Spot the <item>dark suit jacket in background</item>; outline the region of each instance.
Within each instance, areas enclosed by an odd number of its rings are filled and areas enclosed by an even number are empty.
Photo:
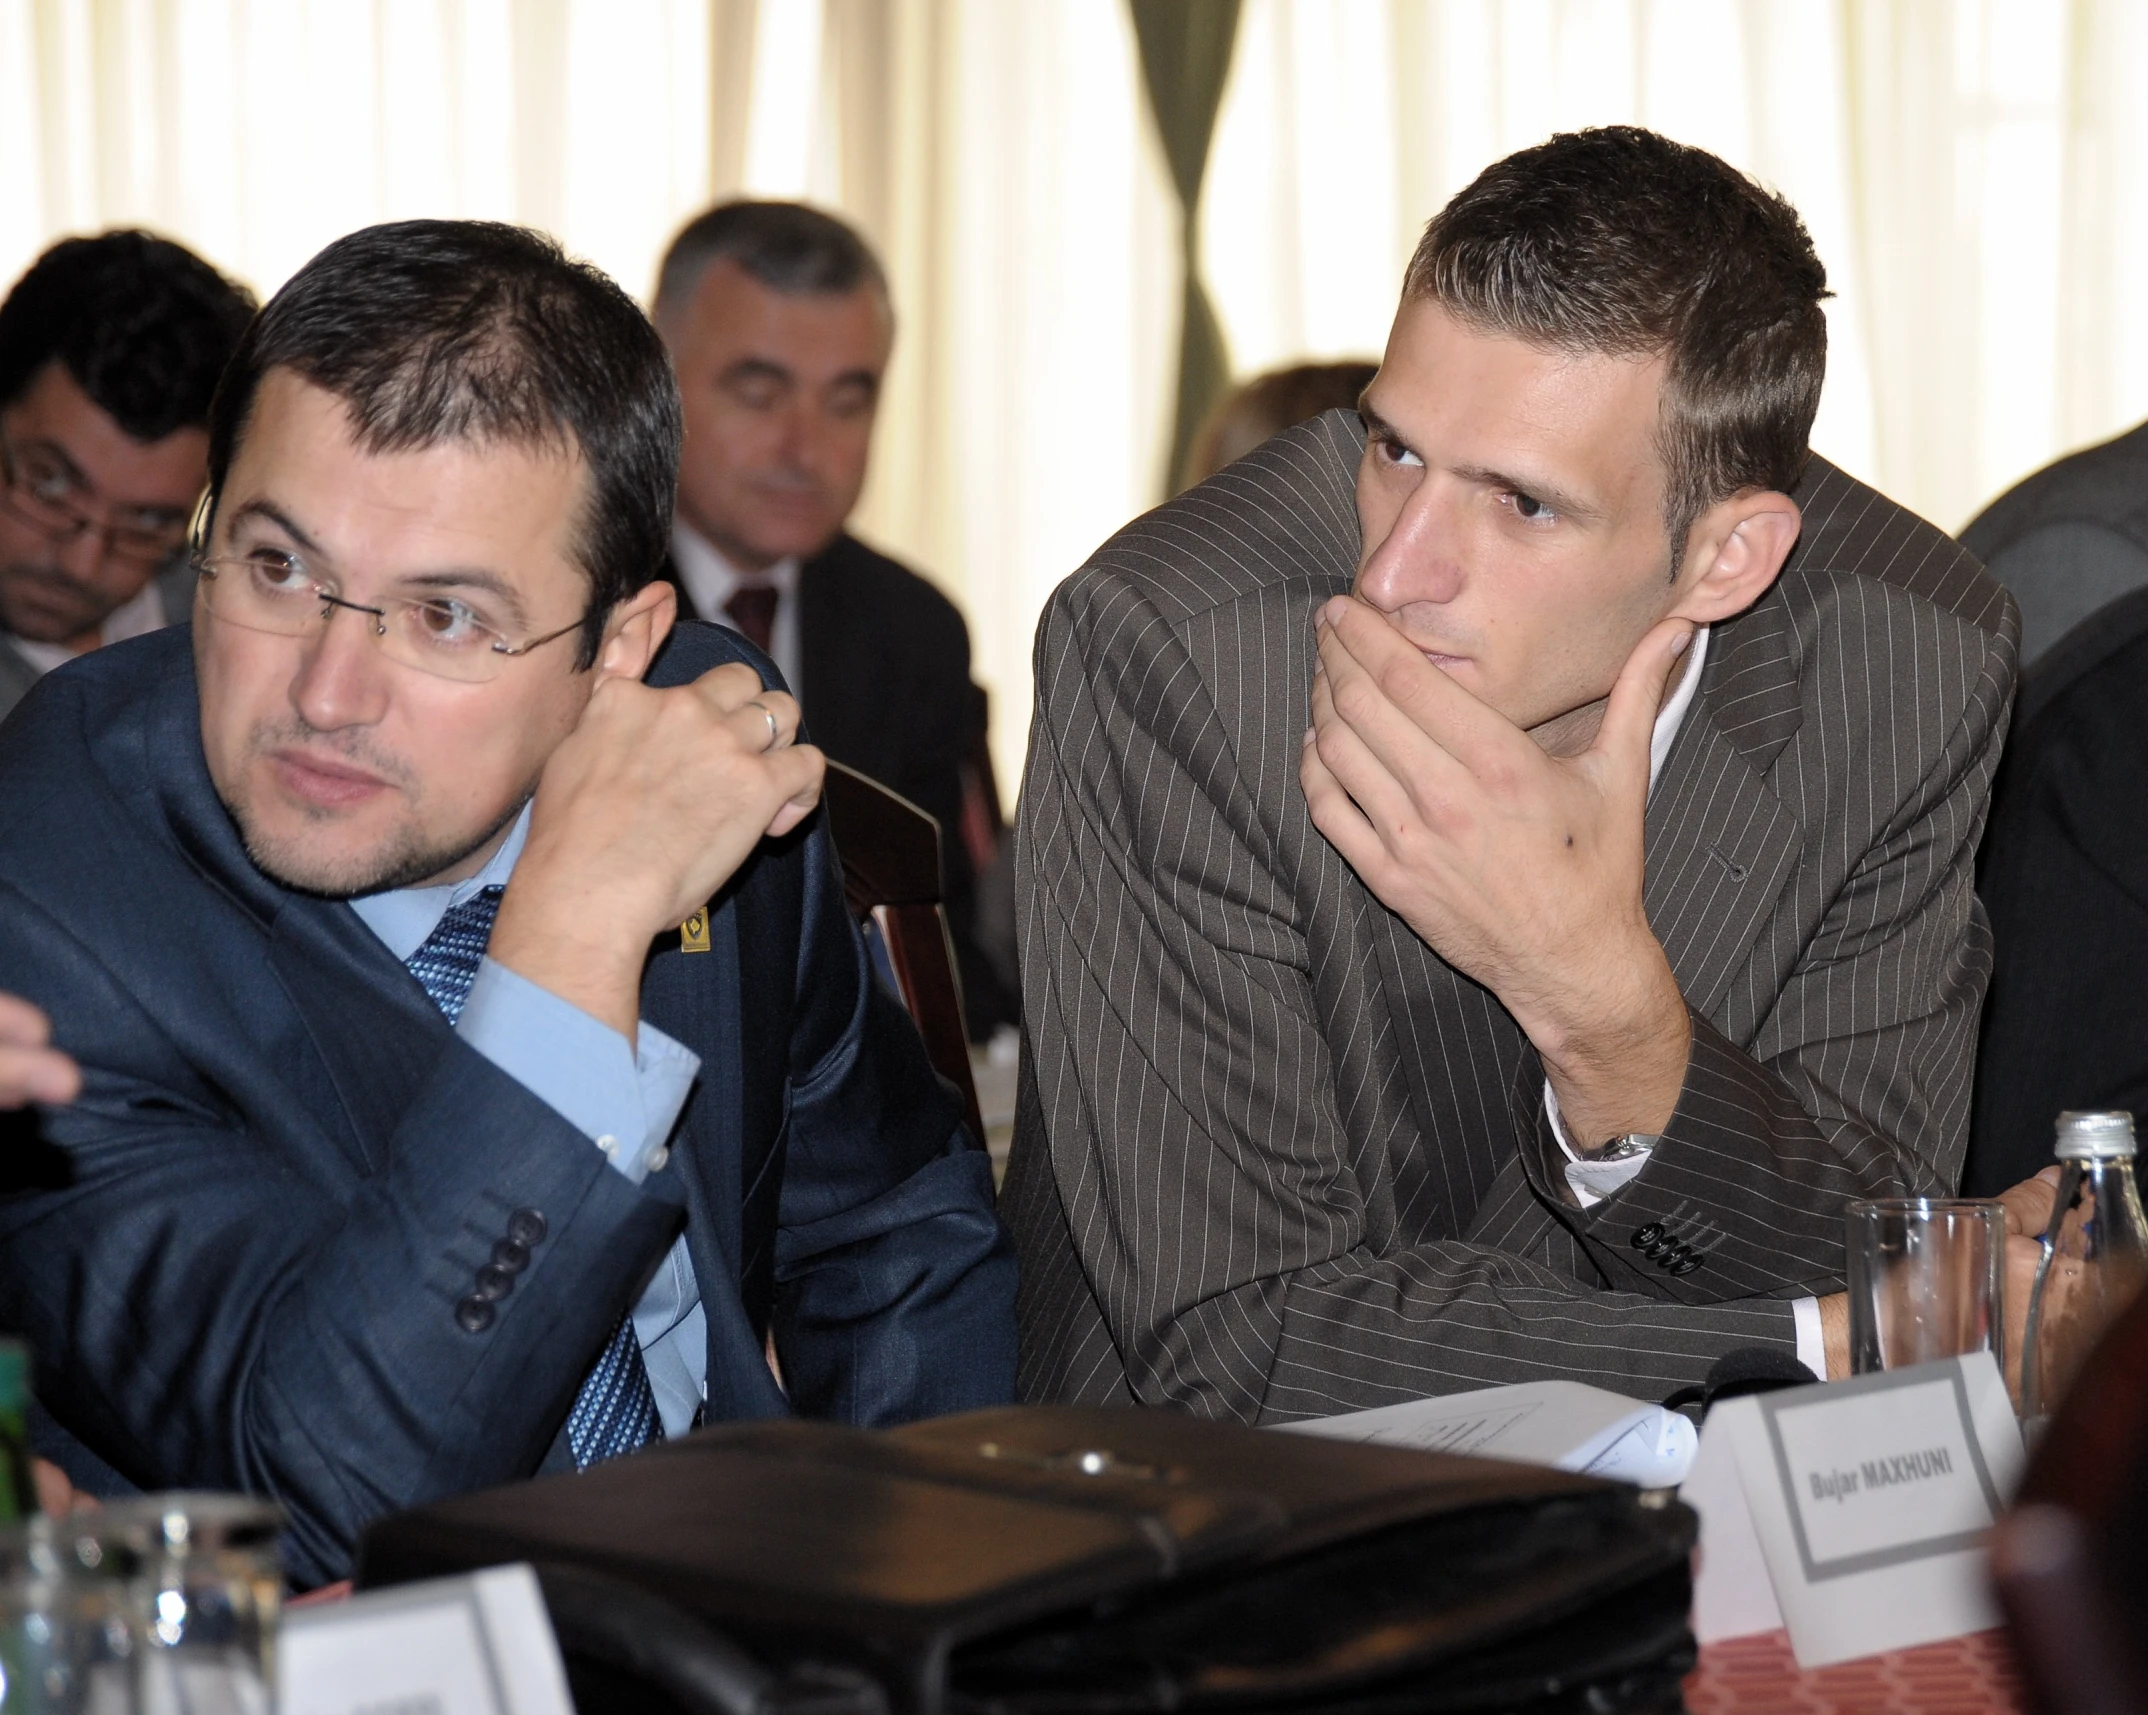
[[[358,1531],[381,1512],[531,1474],[547,1457],[588,1367],[683,1225],[707,1316],[710,1417],[806,1414],[875,1425],[1002,1400],[1013,1383],[1012,1260],[992,1207],[989,1171],[905,1016],[870,977],[820,825],[760,850],[719,898],[705,955],[661,937],[644,978],[643,1017],[702,1056],[666,1171],[631,1185],[574,1126],[461,1040],[405,968],[348,907],[281,888],[248,861],[205,770],[186,626],[87,656],[39,685],[0,738],[0,974],[51,1015],[56,1039],[83,1063],[83,1099],[45,1119],[73,1183],[0,1200],[0,1323],[31,1341],[38,1395],[65,1434],[47,1451],[80,1470],[83,1449],[141,1488],[207,1487],[274,1495],[291,1513],[294,1575],[307,1583],[341,1576]],[[466,1332],[454,1312],[518,1209],[540,1212],[548,1231],[488,1330]],[[652,670],[651,682],[680,683],[729,658],[774,671],[730,633],[687,623]],[[771,1331],[790,1393],[778,1391],[762,1355]]]
[[[2076,627],[2027,674],[1982,853],[1981,890],[1991,916],[1997,954],[1983,1030],[1964,1194],[1994,1195],[2052,1162],[2054,1119],[2063,1109],[2124,1108],[2148,1115],[2148,588],[2123,596]]]
[[[814,742],[829,755],[910,799],[939,821],[948,919],[955,942],[973,1031],[1013,1015],[1012,1005],[978,948],[973,928],[976,874],[962,837],[963,769],[975,746],[969,637],[959,609],[929,581],[845,533],[801,567],[798,585],[800,701]],[[672,569],[683,613],[694,612],[691,597]]]
[[[1353,489],[1363,432],[1337,411],[1293,431],[1121,532],[1053,596],[1037,636],[1038,701],[1017,832],[1027,1053],[1005,1208],[1020,1252],[1024,1398],[1165,1403],[1247,1420],[1290,1419],[1535,1377],[1566,1376],[1647,1398],[1700,1377],[1725,1348],[1794,1340],[1790,1298],[1840,1289],[1846,1200],[1952,1189],[1965,1139],[1971,1052],[1990,951],[1970,868],[2013,685],[2017,617],[2004,593],[1949,539],[1816,458],[1798,489],[1805,532],[1773,591],[1712,634],[1699,688],[1648,805],[1646,907],[1693,1014],[1692,1060],[1676,1113],[1646,1168],[1620,1194],[1584,1213],[1567,1199],[1535,1052],[1491,994],[1453,971],[1374,898],[1312,826],[1298,781],[1318,604],[1350,587],[1360,548]]]
[[[2015,596],[2022,612],[2022,661],[2032,673],[2043,654],[2080,621],[2124,593],[2148,583],[2148,423],[2110,441],[2059,460],[2028,477],[1991,504],[1962,532],[1961,540]]]

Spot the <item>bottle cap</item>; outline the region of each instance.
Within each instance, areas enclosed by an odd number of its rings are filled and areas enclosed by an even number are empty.
[[[2136,1153],[2132,1114],[2123,1110],[2103,1111],[2066,1111],[2057,1118],[2055,1154],[2059,1160],[2082,1160],[2132,1158]]]
[[[27,1347],[20,1340],[0,1339],[0,1411],[20,1411],[27,1405],[29,1394],[29,1362]]]

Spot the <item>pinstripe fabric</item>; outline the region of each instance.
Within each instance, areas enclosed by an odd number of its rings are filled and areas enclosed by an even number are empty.
[[[1292,1418],[1555,1374],[1652,1397],[1699,1376],[1725,1348],[1793,1341],[1789,1298],[1839,1288],[1845,1199],[1951,1187],[1964,1145],[1974,1025],[1991,957],[1970,867],[2014,681],[2018,619],[2007,595],[1942,534],[1816,459],[1798,492],[1805,533],[1771,594],[1714,633],[1697,697],[1650,799],[1646,904],[1695,1017],[1692,1064],[1674,1121],[1647,1168],[1621,1195],[1585,1213],[1565,1201],[1535,1053],[1493,997],[1448,967],[1378,903],[1311,826],[1297,779],[1318,603],[1348,586],[1357,557],[1355,418],[1331,412],[1122,531],[1055,594],[1037,633],[1038,699],[1017,838],[1027,1053],[1004,1207],[1020,1250],[1024,1398],[1165,1403],[1247,1420]],[[1702,1259],[1676,1276],[1636,1244],[1662,1257]]]

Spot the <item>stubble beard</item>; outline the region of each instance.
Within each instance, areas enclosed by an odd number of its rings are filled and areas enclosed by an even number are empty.
[[[535,782],[531,780],[496,818],[474,833],[442,839],[410,818],[399,823],[386,837],[364,851],[323,855],[301,840],[279,837],[265,831],[246,797],[224,801],[248,857],[262,873],[286,888],[316,897],[339,901],[416,886],[460,865],[510,826],[534,794]],[[407,793],[413,781],[406,765],[348,737],[320,734],[301,722],[261,723],[249,737],[247,778],[269,751],[300,740],[331,750],[344,759],[372,771]],[[299,814],[316,827],[333,828],[340,816],[333,809],[299,806]]]

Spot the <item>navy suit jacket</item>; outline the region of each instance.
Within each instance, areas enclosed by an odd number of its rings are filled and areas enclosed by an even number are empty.
[[[83,1099],[43,1122],[72,1182],[0,1198],[0,1325],[26,1334],[59,1461],[146,1488],[207,1487],[274,1495],[291,1513],[290,1572],[303,1584],[342,1576],[359,1530],[379,1513],[532,1473],[547,1461],[584,1374],[684,1223],[706,1313],[710,1419],[801,1413],[873,1426],[1011,1398],[1014,1270],[987,1169],[904,1013],[871,978],[821,821],[762,847],[715,902],[706,954],[660,937],[644,976],[643,1017],[702,1056],[667,1169],[634,1186],[573,1125],[460,1040],[406,970],[348,907],[280,887],[247,859],[204,766],[188,627],[99,651],[47,678],[0,732],[0,984],[40,1004],[85,1070]],[[521,1210],[541,1215],[544,1234],[488,1328],[467,1332],[455,1310]],[[730,631],[682,625],[649,680],[682,683],[726,659],[775,670]],[[789,1396],[770,1377],[763,1341],[772,1332]]]

